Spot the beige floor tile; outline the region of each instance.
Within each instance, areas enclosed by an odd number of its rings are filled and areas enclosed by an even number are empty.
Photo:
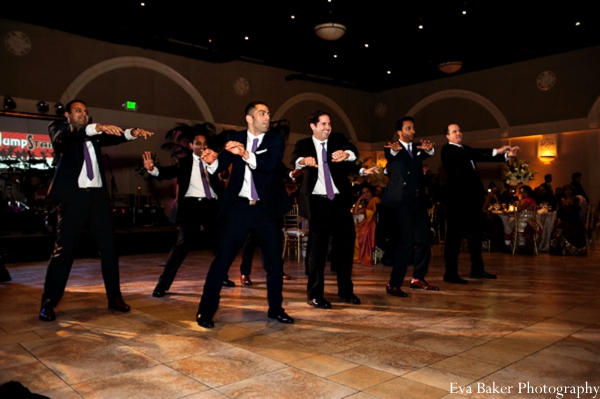
[[[453,356],[431,365],[429,367],[452,373],[472,380],[476,380],[488,375],[502,368],[501,366],[465,357],[458,355],[460,356]]]
[[[439,354],[405,346],[389,341],[380,341],[364,345],[338,353],[334,356],[356,363],[399,376],[426,366],[430,364],[438,362],[447,357]]]
[[[290,366],[321,377],[327,377],[340,372],[358,367],[360,365],[327,355],[318,355],[307,358],[291,363]]]
[[[43,390],[48,390],[67,387],[67,384],[51,370],[40,362],[35,362],[22,364],[12,367],[0,369],[0,384],[10,381],[15,381],[20,383],[34,393]]]
[[[23,344],[30,352],[65,381],[70,384],[74,384],[96,379],[103,378],[135,369],[154,366],[158,363],[149,357],[113,339],[91,334],[79,334],[63,339],[55,338]]]
[[[3,369],[22,365],[37,362],[38,360],[28,352],[19,345],[15,344],[9,344],[5,345],[0,345],[0,370]]]
[[[441,398],[449,392],[447,391],[401,377],[396,378],[365,390],[366,393],[370,394],[383,399],[394,399],[398,398],[415,399],[434,399]]]
[[[443,331],[426,331],[418,330],[414,332],[388,338],[391,341],[408,346],[410,346],[445,355],[450,356],[460,353],[487,342],[490,338],[486,337],[476,336],[475,337],[462,334]]]
[[[126,398],[130,399],[141,398],[139,399],[149,398],[174,399],[183,397],[209,389],[209,388],[199,382],[180,373],[168,367],[162,365],[144,369],[132,371],[103,379],[74,385],[73,387],[86,398]]]
[[[395,375],[387,373],[364,366],[360,366],[329,376],[328,379],[330,380],[357,390],[363,390],[389,380],[397,377]]]
[[[402,377],[404,378],[444,390],[450,390],[452,386],[462,386],[473,382],[473,379],[465,377],[452,373],[438,369],[429,367],[426,367],[403,375]]]
[[[344,398],[356,392],[349,388],[302,371],[291,368],[284,369],[255,377],[248,380],[238,382],[219,388],[218,391],[231,398],[251,398],[266,397],[282,399],[310,399],[319,397],[333,399],[340,398]]]
[[[279,362],[285,364],[289,364],[298,360],[317,355],[320,353],[300,345],[286,342],[276,346],[255,351],[255,353]]]
[[[207,354],[174,362],[168,364],[168,366],[190,377],[195,379],[212,388],[219,387],[252,377],[258,375],[284,368],[286,366],[280,363],[259,355],[237,348],[219,352],[216,354]]]
[[[480,382],[485,387],[529,382],[534,385],[573,384],[597,380],[600,334],[600,291],[578,289],[579,275],[591,286],[600,285],[600,251],[589,257],[574,258],[513,256],[499,253],[483,253],[486,268],[500,277],[493,281],[470,280],[468,285],[457,286],[441,282],[444,271],[443,247],[436,244],[427,281],[441,287],[441,292],[409,291],[409,298],[395,298],[384,293],[391,269],[380,265],[354,267],[355,292],[364,304],[357,306],[344,304],[334,295],[336,288],[335,274],[326,271],[326,296],[335,306],[330,310],[315,310],[305,303],[306,281],[303,262],[286,260],[286,271],[295,277],[284,285],[284,308],[297,322],[288,326],[266,318],[265,273],[259,266],[253,272],[254,287],[225,289],[213,330],[199,327],[194,318],[212,255],[209,251],[191,251],[168,295],[163,298],[150,297],[167,254],[122,256],[120,260],[124,300],[134,307],[128,314],[109,311],[97,259],[78,259],[53,324],[37,320],[47,262],[9,265],[14,282],[0,286],[0,310],[0,379],[17,379],[34,392],[45,394],[54,399],[80,397],[77,387],[87,387],[86,396],[120,397],[111,389],[143,395],[145,378],[191,381],[194,387],[210,382],[217,388],[185,391],[188,399],[221,399],[227,397],[265,397],[264,387],[268,385],[270,397],[285,397],[290,392],[313,399],[322,391],[329,397],[380,398],[431,397],[485,399],[506,398],[511,396],[489,392],[475,392]],[[470,394],[450,393],[449,383],[475,388]],[[468,266],[468,253],[462,252],[459,261]],[[521,394],[516,399],[537,396]],[[125,376],[136,376],[131,384]]]
[[[322,353],[331,354],[355,347],[360,346],[376,341],[375,338],[362,335],[333,328],[323,327],[313,329],[296,331],[292,330],[271,334],[272,337],[276,338],[300,345]]]

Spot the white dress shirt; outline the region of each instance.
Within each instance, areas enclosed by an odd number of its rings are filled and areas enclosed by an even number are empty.
[[[89,153],[93,171],[93,178],[89,179],[87,175],[86,163],[84,162],[78,178],[78,188],[98,188],[102,187],[102,180],[100,174],[100,170],[94,147],[91,141],[84,141]],[[96,124],[90,124],[85,127],[86,135],[90,137],[101,134],[104,132],[96,132]],[[124,134],[127,140],[133,140],[137,138],[131,135],[131,129],[126,129]]]

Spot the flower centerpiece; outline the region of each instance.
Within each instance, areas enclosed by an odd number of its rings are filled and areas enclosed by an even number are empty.
[[[533,179],[536,172],[529,168],[528,162],[522,159],[518,160],[511,159],[508,165],[503,165],[504,173],[504,179],[506,183],[512,186],[516,186],[520,184],[527,184]]]

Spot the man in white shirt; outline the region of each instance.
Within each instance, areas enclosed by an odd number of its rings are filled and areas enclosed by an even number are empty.
[[[408,296],[401,288],[412,253],[415,252],[414,263],[414,269],[409,288],[435,291],[439,291],[438,287],[428,284],[425,279],[428,269],[431,253],[432,242],[430,224],[427,209],[428,203],[426,195],[425,181],[423,173],[423,161],[435,153],[432,141],[424,140],[418,145],[413,142],[416,132],[413,117],[405,117],[397,121],[396,126],[398,140],[388,143],[385,147],[385,156],[387,160],[387,167],[390,179],[382,197],[381,205],[389,207],[394,220],[393,237],[391,249],[395,253],[392,273],[385,291],[391,295],[401,297]]]
[[[119,311],[129,311],[130,307],[123,300],[120,289],[118,259],[115,249],[111,207],[102,165],[100,147],[119,144],[141,137],[148,138],[154,134],[139,128],[123,129],[114,125],[89,123],[87,106],[80,100],[73,100],[67,104],[64,115],[67,119],[52,122],[48,128],[54,151],[56,166],[54,177],[47,195],[58,203],[58,214],[57,237],[54,251],[48,264],[39,319],[43,321],[53,321],[56,317],[54,309],[62,298],[73,262],[76,249],[87,226],[98,247],[101,259],[101,266],[108,302],[108,308]]]
[[[160,180],[177,178],[177,220],[180,225],[177,241],[172,248],[162,274],[151,296],[158,297],[163,297],[173,282],[179,268],[185,259],[194,240],[198,239],[201,225],[204,229],[204,238],[208,247],[215,252],[218,234],[218,222],[219,200],[223,193],[217,174],[210,174],[207,170],[208,164],[201,159],[202,153],[209,148],[209,139],[212,134],[208,123],[185,129],[189,148],[192,152],[187,156],[181,157],[176,165],[159,168],[155,166],[150,151],[143,154],[144,167],[150,175]],[[222,284],[228,286],[235,284],[227,279]]]
[[[309,237],[307,301],[314,308],[329,309],[333,306],[324,297],[324,273],[330,237],[332,242],[331,268],[337,272],[338,295],[345,303],[360,304],[360,299],[353,293],[353,284],[351,279],[354,251],[355,231],[351,208],[354,202],[348,175],[352,173],[359,173],[359,167],[355,163],[358,153],[357,148],[340,133],[332,133],[330,115],[321,111],[316,111],[309,118],[309,125],[313,133],[312,137],[300,140],[296,143],[291,161],[294,168],[304,170],[304,176],[298,200],[299,214],[309,221]],[[360,173],[367,174],[375,173],[377,167],[365,170],[361,169]]]
[[[249,233],[254,235],[263,256],[263,266],[267,275],[268,318],[273,319],[281,323],[294,323],[293,318],[286,314],[282,306],[283,266],[280,221],[284,214],[292,208],[277,167],[281,162],[285,145],[284,136],[278,131],[270,130],[270,114],[268,106],[262,102],[252,102],[246,106],[245,115],[248,129],[230,134],[223,150],[219,155],[210,149],[203,152],[201,159],[208,164],[209,173],[219,173],[231,166],[231,175],[225,191],[219,213],[220,221],[219,244],[216,257],[209,268],[196,318],[198,325],[207,328],[214,328],[213,318],[218,308],[222,283]]]

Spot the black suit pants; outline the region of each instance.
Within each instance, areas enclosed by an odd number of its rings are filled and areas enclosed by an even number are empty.
[[[282,271],[282,245],[280,223],[258,205],[250,205],[246,199],[239,198],[230,208],[225,211],[221,217],[220,233],[217,254],[208,271],[198,311],[199,315],[206,319],[212,319],[218,308],[222,283],[226,277],[229,269],[250,233],[255,237],[263,257],[263,264],[267,277],[267,297],[270,314],[278,315],[283,309],[281,305],[283,300],[282,295],[283,278]]]
[[[324,291],[324,274],[330,238],[331,238],[331,268],[337,272],[338,295],[344,297],[353,294],[353,284],[351,278],[354,252],[355,232],[353,218],[347,203],[337,194],[333,201],[321,196],[311,195],[309,201],[311,216],[309,227],[308,281],[307,290],[308,299],[323,299]]]
[[[405,277],[412,253],[415,251],[415,256],[413,278],[423,280],[427,273],[431,255],[432,238],[429,217],[427,211],[426,203],[419,198],[404,195],[402,200],[399,206],[392,208],[392,212],[394,221],[393,240],[396,244],[397,248],[394,259],[392,272],[389,282],[390,286],[395,287],[400,287]]]
[[[159,286],[167,291],[173,282],[179,268],[185,259],[194,241],[198,239],[200,231],[200,227],[203,226],[206,240],[208,240],[208,247],[215,252],[218,233],[218,215],[219,204],[217,200],[204,200],[200,201],[196,198],[188,198],[182,198],[179,208],[180,227],[177,241],[172,248],[168,258],[163,272],[159,278]]]
[[[67,200],[60,202],[58,206],[58,214],[57,235],[55,248],[48,264],[42,299],[42,305],[56,307],[63,296],[70,272],[75,256],[75,252],[79,245],[85,228],[87,227],[98,248],[101,261],[101,269],[108,301],[112,301],[121,297],[118,261],[114,240],[113,218],[107,193],[102,189],[90,191],[78,191]]]
[[[446,209],[447,227],[444,249],[445,273],[446,278],[458,277],[458,258],[461,250],[463,237],[467,239],[471,262],[471,274],[481,274],[484,270],[484,265],[481,250],[483,235],[483,216],[481,210],[481,205],[474,204],[468,207],[454,206],[449,204]]]

